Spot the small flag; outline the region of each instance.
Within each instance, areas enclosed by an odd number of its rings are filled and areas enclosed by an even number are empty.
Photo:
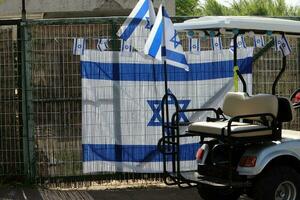
[[[275,36],[274,40],[275,44],[275,49],[276,51],[280,51],[280,47],[282,42],[282,36]]]
[[[291,50],[289,43],[285,36],[286,35],[283,35],[281,41],[280,49],[283,55],[285,56],[290,55],[292,51]]]
[[[129,41],[133,47],[139,51],[143,51],[145,42],[153,26],[155,19],[155,13],[152,1],[150,0],[139,0],[139,1],[128,17],[123,24],[117,33],[117,34],[122,40]]]
[[[144,53],[156,59],[161,61],[166,60],[167,64],[172,66],[185,69],[187,71],[189,71],[189,67],[187,63],[186,57],[177,31],[176,31],[172,22],[166,10],[163,5],[161,5],[156,19],[147,41],[145,45]]]
[[[198,38],[189,38],[189,51],[195,53],[200,52],[200,39]]]
[[[211,45],[214,51],[215,50],[222,50],[223,49],[221,37],[212,37],[211,40]]]
[[[84,52],[86,45],[86,39],[84,38],[74,38],[73,47],[73,55],[83,55],[84,53]]]
[[[265,45],[265,43],[263,35],[255,35],[254,38],[254,47],[257,48],[263,48]]]
[[[130,42],[123,40],[122,39],[121,46],[121,51],[124,52],[132,52],[132,50],[133,50],[131,45]]]
[[[108,44],[109,40],[107,39],[98,39],[97,44],[97,49],[100,51],[104,51],[108,49],[109,48]]]
[[[239,49],[243,48],[247,48],[244,36],[243,35],[239,35],[238,37],[237,35],[237,48]],[[234,42],[232,38],[230,45],[230,51],[233,52],[234,50]]]

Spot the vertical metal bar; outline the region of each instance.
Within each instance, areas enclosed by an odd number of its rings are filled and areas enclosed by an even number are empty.
[[[22,21],[25,21],[26,19],[26,5],[25,0],[22,0]]]
[[[31,78],[31,65],[30,61],[31,57],[31,35],[26,22],[21,22],[22,38],[22,45],[21,49],[22,55],[22,104],[23,136],[23,141],[24,167],[25,173],[27,177],[30,182],[34,181],[35,175],[34,149],[34,135],[33,112],[33,103],[32,99]]]
[[[237,33],[233,35],[235,36],[233,38],[234,46],[234,58],[233,63],[234,61],[233,65],[234,63],[233,67],[234,75],[234,91],[237,92],[238,92],[238,76],[237,72],[239,69],[238,65],[237,64],[237,41],[238,33]]]
[[[286,56],[283,56],[282,59],[282,68],[278,75],[277,76],[272,86],[272,94],[275,95],[276,93],[276,88],[279,81],[286,68],[287,63],[287,59]]]
[[[122,139],[121,120],[121,111],[120,90],[120,70],[119,59],[119,55],[116,43],[117,41],[116,35],[117,29],[115,21],[112,20],[111,23],[112,28],[111,35],[112,40],[113,38],[112,48],[114,52],[113,57],[114,61],[113,70],[113,108],[114,124],[115,144],[115,152],[116,158],[114,158],[118,161],[122,161],[122,154],[123,156],[122,149],[120,145],[121,143],[122,145]],[[117,166],[117,172],[122,172],[123,170],[121,166]]]
[[[17,96],[18,100],[18,117],[19,133],[19,137],[21,138],[23,131],[23,121],[21,120],[23,115],[22,114],[22,89],[21,91],[22,87],[22,33],[21,29],[20,22],[17,26],[17,69],[18,67],[17,73],[18,79],[17,84],[18,92]],[[21,153],[24,152],[23,143],[23,139],[20,139],[20,149],[23,150]],[[24,157],[21,156],[21,163],[25,163],[24,161]],[[24,165],[22,168],[22,174],[24,174]]]

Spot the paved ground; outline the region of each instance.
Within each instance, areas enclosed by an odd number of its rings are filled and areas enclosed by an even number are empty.
[[[74,190],[66,191],[54,190],[42,189],[20,188],[0,188],[0,200],[63,200],[67,199],[78,200],[188,200],[201,200],[197,193],[196,189],[187,189],[183,190],[176,188],[167,188],[133,189],[104,190],[93,191],[93,190],[88,191],[86,190]],[[245,197],[241,197],[240,200],[250,200]]]

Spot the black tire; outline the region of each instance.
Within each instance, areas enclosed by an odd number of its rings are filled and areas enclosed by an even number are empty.
[[[254,183],[252,194],[255,200],[275,200],[275,195],[277,195],[277,199],[290,200],[300,200],[300,174],[294,169],[290,167],[286,166],[274,166],[271,167],[259,177]],[[280,198],[280,194],[282,195]]]
[[[203,200],[237,200],[240,196],[240,191],[235,190],[231,189],[227,189],[219,188],[211,186],[205,185],[199,185],[198,188],[198,192],[200,196]]]

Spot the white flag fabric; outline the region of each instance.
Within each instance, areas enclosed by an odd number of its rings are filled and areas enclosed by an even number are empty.
[[[144,48],[144,45],[150,32],[155,20],[155,13],[152,1],[150,0],[139,0],[139,1],[128,17],[120,28],[117,34],[120,38],[126,41],[130,41],[131,45],[138,51],[142,52]]]
[[[237,48],[239,49],[243,48],[247,48],[245,40],[244,35],[238,35],[237,38]],[[234,50],[234,42],[232,38],[231,40],[230,47],[230,51],[233,52]]]
[[[198,38],[189,38],[189,51],[195,53],[200,52],[201,47],[200,44],[200,39]]]
[[[129,41],[122,40],[121,43],[121,52],[132,52],[133,50],[132,46]]]
[[[104,51],[108,49],[109,48],[108,44],[109,40],[107,39],[98,39],[97,42],[97,49],[100,51]]]
[[[166,60],[167,64],[171,66],[181,68],[187,71],[189,70],[189,66],[187,62],[186,58],[178,33],[175,29],[173,24],[166,10],[163,5],[161,5],[158,12],[154,25],[151,31],[147,41],[145,45],[144,53],[160,61]]]
[[[112,172],[157,173],[162,172],[162,155],[157,148],[157,143],[161,136],[161,127],[162,123],[161,114],[161,99],[164,94],[164,68],[162,63],[142,55],[138,52],[132,52],[130,57],[123,56],[122,52],[118,52],[91,50],[86,50],[85,54],[81,56],[82,90],[82,129],[83,173]],[[226,49],[220,51],[221,56],[216,55],[214,51],[202,51],[198,54],[187,53],[190,65],[190,71],[188,72],[179,68],[167,67],[169,89],[178,99],[180,109],[220,107],[225,94],[229,91],[233,90],[232,71],[233,62],[231,53]],[[200,145],[197,137],[180,139],[181,170],[193,170],[197,168],[197,164],[195,160],[195,155]],[[249,95],[251,93],[252,68],[253,56],[253,48],[239,50],[238,59],[238,65],[247,83]],[[187,120],[205,120],[207,113],[201,112],[197,113],[182,113],[179,117],[180,122],[187,122]],[[175,111],[174,101],[169,99],[170,113]],[[168,166],[171,161],[168,156]]]
[[[281,51],[280,48],[282,41],[282,36],[276,36],[274,37],[275,47],[276,52],[277,51]]]
[[[280,49],[283,55],[286,56],[290,55],[292,51],[291,50],[289,43],[284,34],[281,39],[281,42]]]
[[[84,38],[74,38],[73,43],[73,55],[83,55],[86,47],[86,39]]]
[[[221,37],[212,37],[211,40],[211,46],[213,50],[222,50],[223,48],[222,41]]]
[[[263,48],[265,46],[265,42],[264,37],[263,35],[255,35],[254,38],[254,47],[257,48]]]

